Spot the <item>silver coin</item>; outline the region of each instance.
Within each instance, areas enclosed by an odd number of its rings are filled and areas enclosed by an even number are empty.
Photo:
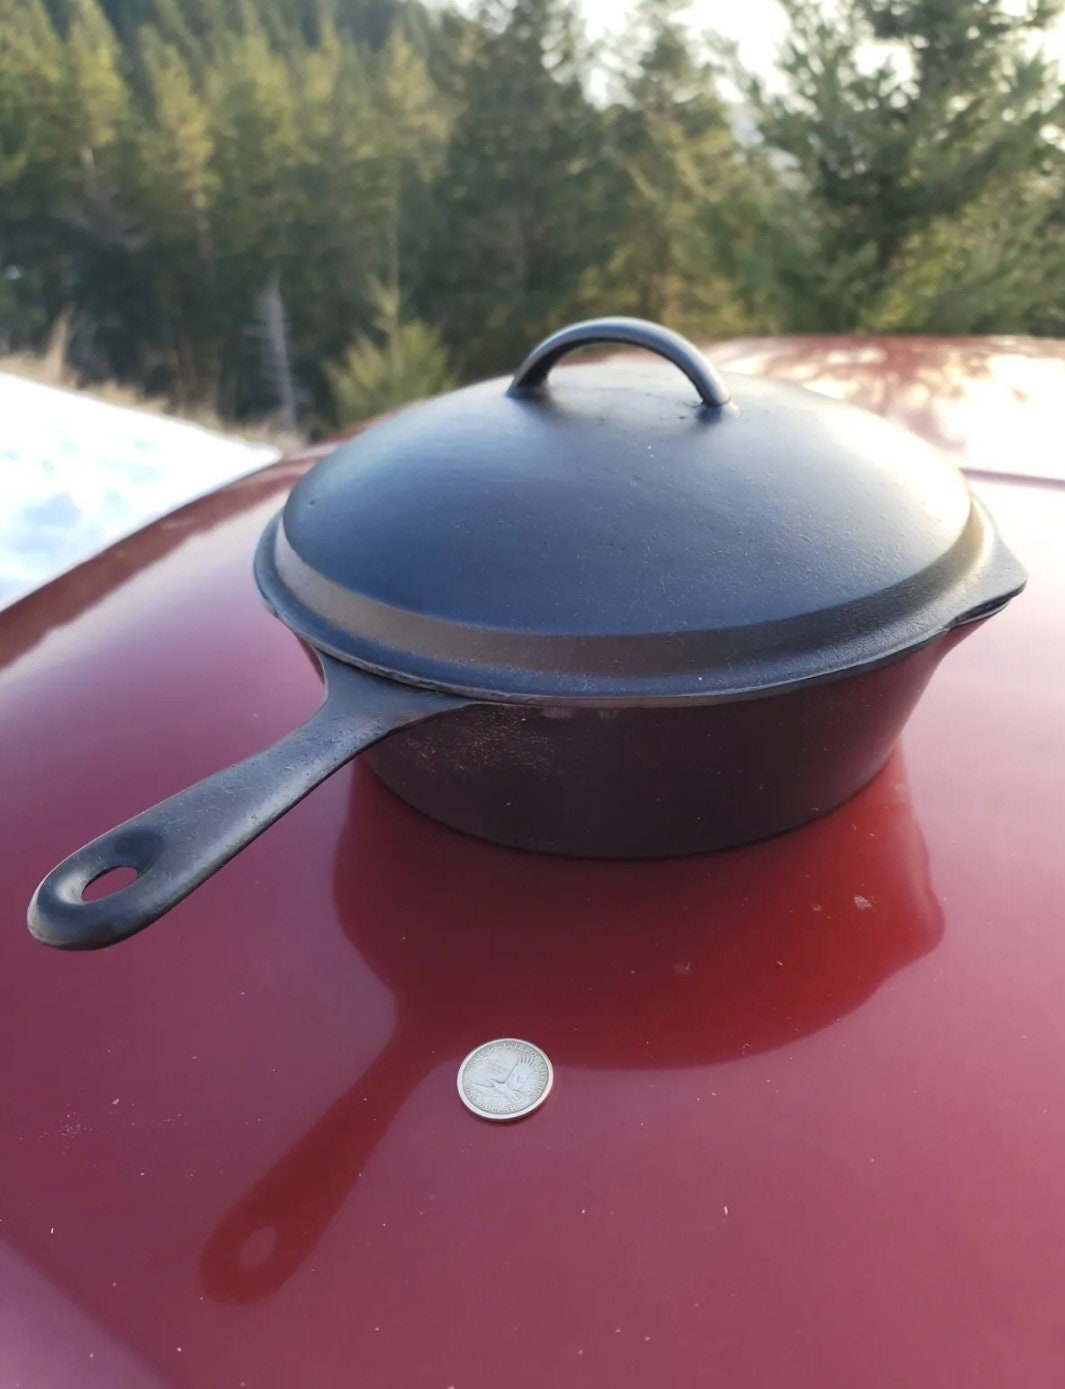
[[[516,1038],[501,1038],[476,1047],[463,1061],[458,1071],[458,1092],[466,1107],[481,1118],[496,1121],[517,1119],[530,1113],[541,1105],[551,1090],[553,1079],[553,1068],[547,1055],[534,1044]]]

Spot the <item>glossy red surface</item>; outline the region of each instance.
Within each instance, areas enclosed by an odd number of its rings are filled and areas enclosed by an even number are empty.
[[[886,771],[841,811],[781,838],[723,854],[652,864],[581,863],[522,855],[452,834],[403,807],[358,766],[338,774],[158,925],[115,950],[74,957],[43,949],[24,931],[25,904],[42,873],[92,834],[289,729],[317,702],[317,679],[295,640],[260,607],[250,575],[250,550],[299,465],[272,467],[184,510],[0,615],[0,726],[3,742],[0,980],[5,1092],[0,1121],[0,1386],[437,1387],[722,1385],[734,1389],[1058,1388],[1065,1359],[1065,935],[1061,934],[1065,665],[1065,487],[981,479],[978,487],[1033,578],[1027,593],[943,662]],[[472,1045],[498,1034],[526,1035],[550,1052],[557,1076],[548,1104],[517,1126],[484,1125],[458,1103],[455,1068]]]
[[[880,413],[930,440],[968,470],[1065,481],[1065,452],[1060,443],[1059,403],[1065,390],[1065,341],[1016,337],[979,338],[942,338],[873,335],[847,338],[810,336],[772,339],[738,339],[711,347],[713,361],[730,370],[782,378]]]

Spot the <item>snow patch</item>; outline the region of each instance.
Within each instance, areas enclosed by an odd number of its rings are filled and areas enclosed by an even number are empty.
[[[175,507],[266,464],[279,456],[274,448],[227,437],[193,424],[97,400],[93,397],[0,373],[0,606],[11,601]]]

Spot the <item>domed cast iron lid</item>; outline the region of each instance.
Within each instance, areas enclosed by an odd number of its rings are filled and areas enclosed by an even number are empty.
[[[512,381],[492,380],[406,408],[338,448],[302,479],[264,535],[256,559],[257,581],[270,608],[311,643],[349,662],[409,682],[497,699],[708,700],[759,694],[882,663],[1002,604],[1023,586],[1024,575],[958,470],[930,445],[878,417],[789,385],[751,377],[717,375],[690,342],[640,320],[607,319],[566,328],[536,348]],[[609,341],[645,347],[669,362],[635,359],[551,369],[565,351]]]

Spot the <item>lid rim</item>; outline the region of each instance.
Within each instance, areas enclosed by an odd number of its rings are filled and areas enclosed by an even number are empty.
[[[627,637],[534,635],[468,627],[385,608],[318,575],[288,545],[281,512],[265,528],[255,556],[255,578],[267,606],[304,640],[343,661],[386,678],[491,702],[580,703],[611,705],[708,703],[764,697],[874,669],[930,644],[955,627],[976,619],[974,609],[1004,605],[1024,587],[1025,574],[998,534],[983,507],[975,498],[969,521],[956,545],[920,576],[926,590],[945,567],[954,569],[953,580],[935,587],[927,600],[888,622],[868,622],[854,629],[855,603],[770,624],[753,625],[744,632],[747,660],[721,659],[719,647],[734,641],[740,629]],[[467,656],[399,646],[348,625],[307,601],[307,578],[347,605],[354,603],[439,637],[466,638]],[[858,606],[889,608],[897,593],[888,589],[859,602]],[[767,648],[768,628],[791,635],[790,650]],[[822,637],[827,619],[849,626],[844,638],[826,642]],[[644,655],[643,668],[635,661],[618,670],[626,655]],[[821,641],[808,640],[809,626],[820,625]],[[526,659],[507,661],[503,653],[520,651]],[[959,558],[970,561],[962,574],[956,568]],[[594,652],[599,659],[589,667],[586,658]],[[648,657],[665,657],[652,666]]]

